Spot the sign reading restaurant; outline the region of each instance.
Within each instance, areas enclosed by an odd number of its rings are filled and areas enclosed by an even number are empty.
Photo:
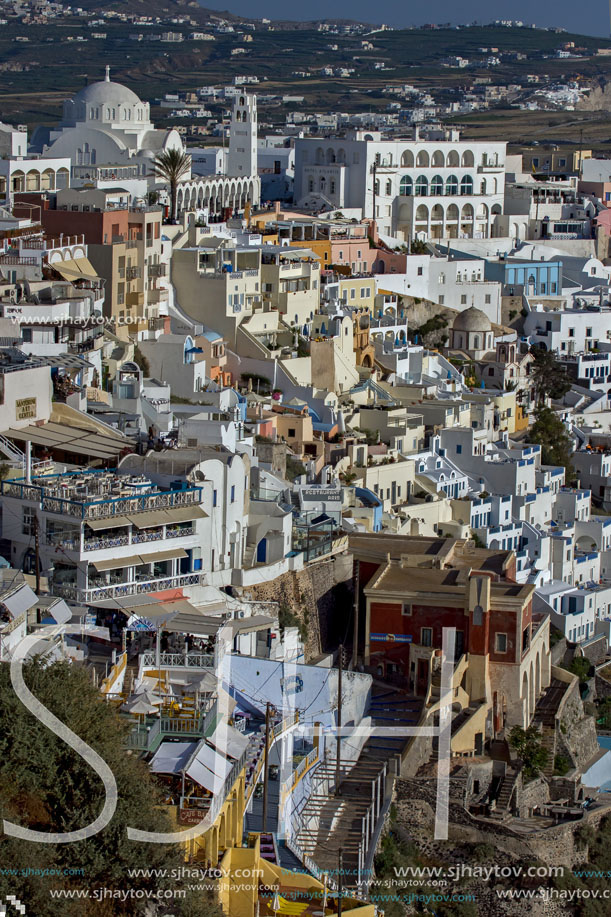
[[[15,402],[16,420],[21,421],[19,420],[35,419],[37,415],[37,401],[36,397],[31,397],[27,398],[17,399]]]

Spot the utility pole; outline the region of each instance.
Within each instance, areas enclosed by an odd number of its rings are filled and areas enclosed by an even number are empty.
[[[343,909],[343,849],[339,847],[338,856],[338,908],[337,913],[338,917],[342,917]]]
[[[269,747],[271,711],[271,704],[267,702],[266,707],[265,730],[264,766],[264,785],[263,800],[262,823],[262,832],[266,832],[267,814],[268,791],[269,773]]]
[[[355,558],[354,591],[354,608],[353,637],[352,670],[356,672],[358,656],[359,617],[359,603],[360,561]]]
[[[35,562],[35,589],[37,596],[39,596],[41,587],[40,566],[40,553],[39,530],[38,516],[36,512],[33,518],[34,536]]]
[[[340,763],[341,741],[342,713],[342,684],[343,662],[343,656],[344,648],[342,643],[339,648],[338,690],[337,723],[336,750],[336,768],[335,791],[335,796],[340,796]]]
[[[583,129],[580,129],[579,155],[579,160],[578,171],[579,179],[582,179],[582,165],[583,143]],[[610,1],[610,11],[611,9],[611,0]]]

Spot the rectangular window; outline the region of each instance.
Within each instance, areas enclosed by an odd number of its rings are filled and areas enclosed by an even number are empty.
[[[440,295],[438,298],[438,301],[440,305],[443,305],[445,300],[445,296],[444,295]]]
[[[213,490],[213,507],[216,507],[217,505],[217,490]]]
[[[495,652],[500,653],[507,653],[507,633],[497,633],[495,636]]]
[[[458,445],[456,445],[456,454],[461,454],[462,452],[462,445],[460,444]]]
[[[569,337],[574,337],[575,335],[575,330],[574,328],[570,328],[569,327],[568,332]]]
[[[294,438],[296,435],[296,428],[288,428],[288,436],[292,438]]]
[[[467,303],[467,296],[464,294],[462,294],[461,297],[461,305],[466,305]]]
[[[421,628],[421,645],[427,647],[432,647],[432,628],[424,627],[426,628]]]
[[[31,507],[22,507],[22,534],[32,536],[35,534],[35,510]]]
[[[485,297],[485,302],[486,304],[490,304],[491,302],[491,296],[490,294],[486,294]]]
[[[418,276],[422,276],[423,274],[423,267],[418,267],[417,272]]]
[[[403,603],[402,606],[402,614],[405,615],[411,615],[412,613],[412,605],[409,603]]]
[[[235,485],[231,485],[230,498],[230,502],[233,503],[235,502]]]

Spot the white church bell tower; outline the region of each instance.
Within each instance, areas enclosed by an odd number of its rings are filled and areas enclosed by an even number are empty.
[[[257,120],[256,95],[252,94],[241,93],[235,97],[233,106],[228,157],[227,174],[231,177],[257,177]]]

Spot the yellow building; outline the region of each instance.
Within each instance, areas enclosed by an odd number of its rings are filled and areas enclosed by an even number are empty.
[[[305,872],[291,872],[262,858],[260,852],[260,836],[252,833],[249,837],[249,846],[229,849],[225,853],[219,867],[222,873],[219,885],[219,897],[224,912],[232,917],[260,917],[288,915],[299,917],[324,913],[325,917],[333,917],[338,914],[337,892],[325,888],[324,884]],[[375,917],[375,906],[346,895],[342,897],[342,912],[353,917]]]

